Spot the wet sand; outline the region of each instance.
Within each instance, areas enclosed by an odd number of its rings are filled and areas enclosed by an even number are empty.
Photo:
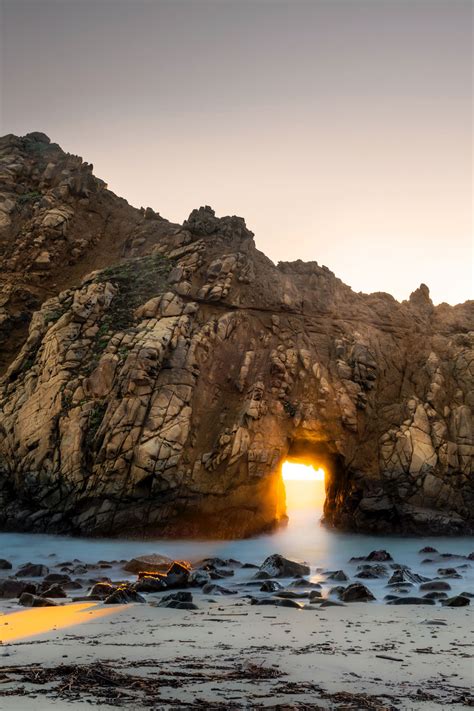
[[[25,637],[25,627],[18,626],[19,637],[0,646],[0,710],[20,711],[82,707],[141,709],[195,708],[224,709],[274,708],[287,709],[402,709],[406,710],[463,709],[474,704],[470,691],[473,679],[472,613],[470,609],[409,606],[392,607],[371,603],[355,603],[345,607],[302,609],[251,606],[247,600],[232,596],[210,602],[209,595],[195,594],[198,610],[167,609],[149,603],[123,606],[88,605],[74,611],[74,625],[60,628],[61,608],[51,608],[47,613],[58,628]],[[35,609],[0,617],[1,629],[9,622],[11,633],[21,614],[44,619],[45,610]]]

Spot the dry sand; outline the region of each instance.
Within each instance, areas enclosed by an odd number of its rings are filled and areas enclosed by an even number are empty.
[[[208,602],[208,596],[194,595],[200,610],[189,611],[139,604],[124,606],[68,606],[73,614],[70,618],[56,608],[31,610],[0,617],[0,639],[7,628],[11,640],[0,647],[0,710],[22,711],[79,707],[150,709],[251,709],[255,708],[306,709],[396,709],[430,711],[434,709],[463,709],[474,704],[472,693],[473,665],[472,613],[469,608],[448,608],[355,603],[344,607],[302,610],[256,606],[235,597]],[[22,614],[36,620],[35,635],[21,619]],[[13,606],[3,606],[3,612],[9,612]]]

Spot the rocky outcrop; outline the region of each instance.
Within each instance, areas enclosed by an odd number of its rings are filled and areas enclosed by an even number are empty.
[[[82,163],[66,177],[36,159],[29,144],[40,139],[24,137],[3,139],[30,165],[30,174],[53,195],[51,205],[40,202],[29,212],[8,212],[3,230],[16,230],[8,258],[22,260],[21,273],[48,274],[49,285],[73,250],[68,235],[79,234],[92,203],[98,219],[106,222],[104,200],[120,224],[116,246],[106,255],[112,233],[97,234],[63,277],[64,288],[45,300],[32,315],[23,345],[13,353],[0,387],[0,525],[4,528],[90,534],[243,536],[275,526],[286,514],[279,466],[285,458],[312,460],[327,471],[326,523],[355,530],[417,532],[461,532],[473,529],[473,504],[474,304],[433,306],[424,284],[403,304],[386,294],[357,294],[318,263],[280,263],[277,267],[256,249],[253,237],[241,217],[217,218],[209,206],[194,210],[182,226],[171,224],[150,210],[137,211],[108,192]],[[31,249],[22,241],[21,257],[13,250],[24,230],[56,236]],[[16,326],[7,302],[6,342],[14,343]],[[19,289],[19,269],[12,278],[2,277],[5,291]],[[48,268],[35,266],[41,253],[50,254]],[[124,222],[113,211],[117,200],[127,218]],[[13,171],[10,192],[23,182]],[[58,162],[72,160],[55,147]],[[37,302],[21,317],[28,320]]]
[[[159,236],[161,228],[170,224],[151,209],[137,210],[108,190],[106,184],[92,174],[93,167],[77,156],[66,154],[43,133],[31,133],[22,138],[11,135],[0,138],[0,372],[4,370],[26,336],[31,315],[46,299],[78,281],[87,272],[119,262],[122,258],[145,251]]]

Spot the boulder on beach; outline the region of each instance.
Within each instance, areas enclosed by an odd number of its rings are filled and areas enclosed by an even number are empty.
[[[104,599],[104,604],[119,604],[140,603],[144,603],[146,602],[145,598],[136,591],[132,585],[121,585],[112,592],[109,596]]]
[[[457,579],[463,578],[462,577],[462,575],[454,568],[438,568],[437,573],[444,578]]]
[[[296,592],[292,590],[280,590],[282,591],[277,591],[273,593],[273,597],[280,599],[292,599],[307,598],[309,597],[309,593],[305,591]]]
[[[336,570],[338,571],[333,571],[328,573],[327,575],[327,579],[329,580],[333,580],[339,582],[344,582],[349,580],[348,576],[347,576],[343,570]]]
[[[202,592],[206,594],[221,595],[226,595],[233,594],[234,591],[214,583],[208,583],[202,587]]]
[[[372,601],[376,599],[370,590],[364,585],[360,583],[353,583],[344,589],[340,594],[340,599],[344,602],[363,602]]]
[[[450,607],[462,607],[470,605],[470,599],[462,595],[458,595],[442,600],[441,603],[443,606]]]
[[[275,592],[282,589],[282,585],[276,581],[274,580],[267,580],[265,581],[264,581],[260,588],[260,591],[269,593],[271,592]]]
[[[432,591],[434,592],[429,592],[424,594],[423,597],[428,599],[435,600],[442,600],[447,598],[448,594],[446,592],[442,592]]]
[[[291,583],[292,587],[303,587],[310,588],[321,589],[321,584],[319,583],[315,583],[310,581],[306,578],[302,577],[297,577]]]
[[[188,586],[195,587],[202,587],[211,581],[211,577],[210,573],[204,570],[197,570],[190,573],[188,580]]]
[[[117,586],[111,583],[107,582],[96,582],[92,587],[88,596],[94,599],[104,600],[112,594],[116,590]]]
[[[43,577],[49,574],[49,569],[45,566],[41,564],[36,564],[28,563],[23,566],[17,571],[16,576],[20,578],[23,577]]]
[[[163,596],[158,603],[158,607],[162,607],[180,609],[191,610],[198,609],[198,606],[194,603],[192,593],[182,591]]]
[[[308,564],[287,559],[279,554],[274,554],[266,558],[255,577],[266,576],[270,578],[286,577],[301,576],[310,574],[310,568]]]
[[[168,588],[166,583],[165,576],[161,575],[140,574],[138,581],[134,585],[136,592],[152,593],[159,592]]]
[[[431,581],[425,582],[420,585],[420,591],[446,591],[451,590],[450,584],[445,581],[439,580],[433,580]]]
[[[139,556],[128,561],[123,567],[124,570],[131,573],[137,574],[141,572],[164,572],[168,570],[174,561],[169,557],[159,554],[149,554],[147,555]]]
[[[20,597],[18,601],[20,605],[27,607],[48,607],[55,606],[58,604],[53,601],[47,598],[41,597],[27,592],[23,592]]]
[[[43,584],[64,584],[72,582],[71,578],[68,574],[62,573],[56,573],[52,572],[45,576],[43,580]]]
[[[174,561],[169,567],[164,578],[167,588],[175,588],[187,586],[191,572],[191,564],[185,561]]]
[[[416,573],[414,573],[406,567],[401,567],[395,570],[390,578],[387,583],[387,585],[391,586],[395,585],[421,583],[429,581],[429,579]]]
[[[56,583],[51,585],[50,587],[46,587],[45,591],[41,590],[40,595],[41,597],[50,598],[67,598],[68,596],[62,587],[62,586]]]
[[[374,550],[366,556],[365,560],[367,561],[382,562],[393,561],[392,555],[385,550]]]
[[[421,597],[406,597],[402,598],[396,598],[387,602],[388,605],[436,605],[435,601],[429,598]]]
[[[303,609],[303,604],[293,599],[264,598],[258,599],[252,597],[251,602],[252,605],[269,605],[281,607],[289,607],[297,609]]]
[[[0,598],[9,599],[19,597],[24,592],[35,594],[37,590],[36,584],[19,580],[15,578],[8,578],[0,581]]]

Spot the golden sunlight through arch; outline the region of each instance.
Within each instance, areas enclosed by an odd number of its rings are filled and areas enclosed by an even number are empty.
[[[291,521],[292,511],[301,510],[310,510],[314,512],[322,511],[324,505],[325,495],[325,470],[321,467],[316,468],[310,464],[299,463],[292,461],[285,461],[282,466],[282,477],[285,488],[286,498],[286,508]]]

